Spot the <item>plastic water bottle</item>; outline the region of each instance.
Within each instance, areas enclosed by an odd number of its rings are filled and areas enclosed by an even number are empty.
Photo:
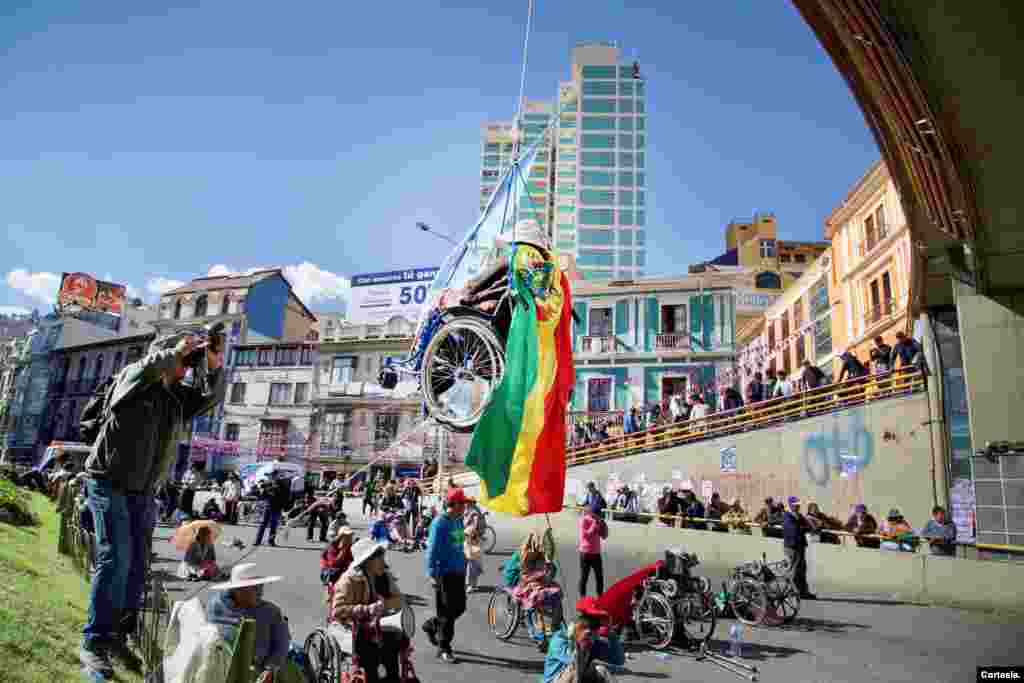
[[[729,629],[729,644],[728,655],[733,658],[742,658],[743,640],[743,627],[740,623],[736,623]]]

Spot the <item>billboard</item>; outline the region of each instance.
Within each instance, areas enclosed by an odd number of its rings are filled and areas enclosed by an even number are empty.
[[[126,290],[125,286],[98,280],[86,273],[63,273],[57,300],[57,308],[60,313],[71,313],[87,311],[121,315],[125,306]]]
[[[385,324],[393,317],[400,316],[412,321],[418,320],[422,305],[426,302],[429,287],[439,269],[435,267],[429,267],[385,272],[364,274],[353,276],[351,280],[350,300],[348,308],[348,320],[354,324]]]

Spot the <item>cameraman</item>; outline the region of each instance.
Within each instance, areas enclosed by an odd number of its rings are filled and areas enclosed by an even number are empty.
[[[126,637],[134,632],[136,613],[141,597],[152,536],[155,527],[154,492],[166,477],[177,454],[177,432],[194,418],[222,401],[226,390],[223,366],[223,338],[216,327],[204,339],[191,333],[181,333],[155,341],[146,357],[122,369],[108,395],[101,419],[101,428],[85,465],[87,475],[87,502],[96,527],[95,570],[91,585],[89,609],[79,656],[87,672],[95,676],[112,677],[111,655],[136,670],[141,664],[127,646]],[[193,376],[192,387],[181,383],[191,368]]]

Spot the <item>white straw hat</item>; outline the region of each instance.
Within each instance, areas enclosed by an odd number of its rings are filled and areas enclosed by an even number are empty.
[[[229,582],[217,584],[210,586],[210,590],[231,590],[265,584],[275,582],[282,580],[283,576],[267,576],[261,575],[257,572],[255,563],[244,563],[235,566],[232,570],[231,575],[231,579]]]
[[[359,567],[377,552],[382,550],[387,551],[387,545],[382,543],[378,543],[370,539],[361,539],[352,546],[353,559],[350,567]]]

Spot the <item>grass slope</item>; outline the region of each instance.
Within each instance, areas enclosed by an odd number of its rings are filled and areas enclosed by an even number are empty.
[[[6,683],[54,683],[82,681],[77,654],[88,605],[88,586],[72,568],[69,561],[57,553],[59,520],[52,503],[42,495],[32,494],[30,505],[42,524],[36,527],[15,527],[0,522],[0,679]],[[142,678],[118,671],[116,680],[136,682]]]

